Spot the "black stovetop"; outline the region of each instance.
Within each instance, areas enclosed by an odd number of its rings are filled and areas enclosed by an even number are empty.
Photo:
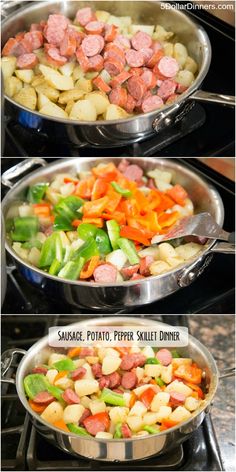
[[[167,454],[141,461],[121,463],[115,462],[101,462],[74,457],[63,452],[48,443],[36,431],[17,396],[14,387],[4,384],[2,391],[2,470],[61,471],[75,470],[80,471],[151,471],[176,470],[195,471],[218,471],[223,470],[222,460],[210,415],[205,418],[202,424],[194,434],[182,445]],[[15,347],[23,349],[27,349],[40,338],[47,334],[50,326],[70,324],[82,320],[80,316],[65,316],[41,317],[19,316],[2,317],[2,351]],[[178,326],[188,326],[188,319],[184,316],[171,316],[157,317],[167,323]],[[16,359],[14,365],[15,369],[20,359]]]
[[[132,310],[133,313],[159,314],[164,313],[213,313],[217,314],[226,313],[235,313],[234,298],[235,288],[234,279],[234,258],[232,255],[214,254],[212,261],[199,278],[189,286],[159,301]],[[47,313],[54,314],[75,313],[73,307],[59,300],[49,298],[42,292],[28,283],[18,271],[9,269],[8,272],[8,281],[6,297],[2,309],[2,314],[27,313]],[[235,212],[234,183],[208,167],[196,159],[183,158],[178,160],[193,170],[203,177],[218,190],[223,200],[225,211],[224,227],[226,231],[233,231],[235,226],[234,219]],[[12,165],[12,159],[2,159],[2,172]],[[8,263],[12,265],[12,260],[8,259]],[[20,160],[14,159],[14,164]],[[80,313],[89,313],[84,310]]]
[[[124,147],[102,149],[86,147],[78,149],[68,145],[65,140],[55,139],[56,131],[56,124],[52,126],[49,137],[15,123],[13,119],[6,118],[6,134],[4,156],[8,157],[15,156],[42,156],[60,157],[67,156],[108,156],[112,155],[123,156],[198,156],[235,156],[234,143],[234,110],[228,107],[214,104],[203,104],[197,103],[186,118],[176,126],[166,131],[164,135],[155,136],[143,142]],[[192,10],[188,9],[187,13],[195,19],[198,23],[204,27],[208,34],[212,45],[212,60],[210,69],[201,88],[207,91],[225,94],[234,95],[235,87],[235,73],[234,69],[235,45],[234,41],[235,31],[233,27],[214,17],[205,10]],[[191,2],[178,1],[182,4],[191,4]]]

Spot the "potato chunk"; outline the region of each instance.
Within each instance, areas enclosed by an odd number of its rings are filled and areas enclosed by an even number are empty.
[[[41,418],[46,421],[52,424],[62,419],[63,417],[63,408],[59,402],[55,401],[54,401],[48,405],[41,415]]]
[[[12,97],[16,94],[21,90],[23,85],[20,79],[14,76],[13,76],[9,78],[8,78],[4,85],[4,90],[7,96]]]
[[[91,102],[90,100],[78,100],[73,106],[70,113],[69,117],[76,120],[83,121],[96,121],[97,117],[97,114],[95,106]]]
[[[116,371],[119,367],[121,363],[121,358],[117,357],[107,356],[103,359],[102,366],[102,372],[104,375],[108,375]]]
[[[36,92],[34,88],[29,86],[30,87],[24,88],[22,88],[18,93],[13,96],[14,100],[21,105],[26,106],[24,107],[28,108],[32,110],[36,110],[37,98]]]
[[[1,69],[3,76],[4,81],[5,81],[13,75],[16,65],[16,57],[12,56],[1,57]]]
[[[83,379],[75,381],[75,390],[77,394],[79,397],[84,396],[90,395],[93,393],[94,393],[98,392],[99,388],[99,384],[97,380],[91,379]]]
[[[82,98],[85,92],[76,88],[77,89],[74,89],[62,92],[59,97],[58,102],[61,104],[67,104],[69,101],[74,100],[72,101],[77,101],[81,98]]]
[[[94,91],[86,95],[85,98],[91,101],[95,107],[98,115],[105,113],[110,103],[106,95],[103,94],[99,92]]]
[[[130,115],[122,108],[116,105],[112,104],[110,104],[107,108],[105,115],[105,120],[116,120],[124,118],[128,118]]]
[[[74,405],[69,405],[64,409],[63,416],[64,421],[66,424],[70,423],[74,423],[78,424],[79,421],[85,409],[81,404],[72,404]]]
[[[41,64],[39,67],[40,72],[42,73],[46,80],[49,84],[51,86],[58,90],[70,90],[74,88],[74,84],[73,79],[69,76],[64,76],[50,67]]]
[[[33,73],[32,69],[26,69],[22,70],[15,70],[15,75],[21,80],[25,83],[31,84],[30,83],[32,82],[34,75],[34,71]]]
[[[186,420],[190,418],[191,417],[191,413],[184,407],[183,406],[179,406],[170,414],[169,419],[176,422],[181,422]]]
[[[51,116],[61,118],[68,118],[68,116],[66,112],[61,108],[54,103],[49,101],[50,102],[46,103],[45,104],[40,110],[39,109],[40,113]]]

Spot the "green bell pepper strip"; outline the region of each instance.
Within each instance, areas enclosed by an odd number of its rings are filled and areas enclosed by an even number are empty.
[[[145,364],[160,364],[159,360],[157,358],[153,357],[151,358],[147,358]]]
[[[105,255],[109,254],[112,250],[109,238],[107,234],[104,230],[100,229],[97,229],[95,239],[99,252],[101,255]]]
[[[35,239],[35,240],[28,241],[22,244],[22,248],[29,249],[31,249],[35,247],[36,248],[40,250],[42,249],[42,245],[43,245],[39,240]]]
[[[174,351],[171,351],[172,358],[180,358],[181,357],[176,350],[172,350]]]
[[[62,230],[63,231],[70,231],[74,230],[74,227],[71,225],[70,220],[69,220],[63,216],[59,215],[58,214],[55,218],[53,226],[53,230],[56,231]]]
[[[156,434],[160,432],[160,429],[158,428],[152,427],[154,426],[145,425],[143,428],[143,430],[147,431],[150,434]]]
[[[29,187],[27,195],[27,200],[31,203],[36,204],[41,202],[49,185],[49,183],[39,183]]]
[[[97,232],[97,228],[98,229],[95,225],[88,223],[82,223],[82,224],[78,226],[77,231],[80,239],[87,241],[86,240],[89,238],[94,238]]]
[[[140,261],[137,252],[132,243],[132,242],[125,238],[119,238],[117,241],[117,243],[120,249],[124,252],[128,259],[131,265],[138,264]]]
[[[120,422],[116,424],[116,426],[114,434],[114,438],[120,439],[121,437],[122,439],[122,433],[121,429],[122,423]]]
[[[130,197],[132,196],[132,192],[130,190],[122,188],[119,184],[114,181],[112,181],[111,184],[115,191],[124,197]]]
[[[38,217],[30,216],[26,216],[28,217],[15,217],[14,220],[14,230],[15,231],[11,232],[11,237],[13,241],[17,241],[24,242],[34,238],[39,230],[39,222]]]
[[[95,240],[94,239],[90,237],[79,249],[75,251],[74,255],[72,257],[72,261],[76,260],[79,256],[80,257],[84,258],[85,263],[86,262],[94,256],[99,255],[99,251]]]
[[[35,373],[37,374],[30,374],[25,377],[23,381],[25,391],[27,396],[32,400],[33,400],[36,395],[41,392],[44,391],[48,390],[48,382],[46,378],[43,374],[39,374]]]
[[[91,436],[86,430],[85,428],[77,426],[75,423],[68,423],[67,426],[69,430],[73,433],[83,436]]]
[[[60,270],[62,265],[61,262],[56,259],[54,259],[49,269],[49,274],[52,275],[57,275]]]
[[[84,204],[83,200],[76,196],[70,195],[60,200],[59,203],[54,206],[54,213],[70,221],[71,221],[82,216],[83,215],[78,213],[79,208]]]
[[[67,358],[60,360],[55,363],[54,363],[52,367],[60,372],[61,371],[72,371],[76,369],[76,366],[74,362],[70,358]]]
[[[52,385],[48,382],[47,391],[58,400],[58,401],[63,402],[62,393],[65,392],[61,389],[57,387]]]
[[[124,400],[123,395],[116,393],[109,389],[105,388],[102,390],[101,397],[100,395],[99,399],[105,402],[106,403],[117,406],[121,406],[121,407],[126,405],[125,398]]]
[[[40,257],[39,263],[39,267],[42,268],[46,267],[50,267],[55,258],[56,259],[60,262],[62,262],[63,258],[63,249],[61,240],[60,236],[58,232],[55,232],[49,236],[43,244]]]
[[[158,386],[159,385],[161,387],[165,386],[166,385],[164,381],[159,377],[156,377],[155,380]]]
[[[78,256],[74,261],[68,261],[58,274],[58,277],[63,278],[65,278],[71,280],[77,280],[84,265],[85,261],[86,260],[82,257]]]
[[[115,250],[119,248],[118,243],[119,242],[117,242],[120,237],[120,227],[116,221],[117,220],[110,220],[106,222],[106,223],[108,234],[113,250]]]

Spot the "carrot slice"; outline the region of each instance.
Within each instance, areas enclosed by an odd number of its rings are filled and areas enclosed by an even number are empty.
[[[51,208],[50,204],[46,203],[40,203],[36,204],[33,204],[34,214],[40,217],[46,217],[50,216],[50,208]]]
[[[87,268],[86,266],[80,273],[80,279],[86,279],[92,276],[94,271],[98,264],[100,256],[93,256],[88,262]]]
[[[35,403],[33,400],[29,399],[29,404],[33,411],[35,411],[37,413],[42,413],[45,409],[47,406],[48,405],[43,405]]]
[[[54,425],[54,426],[67,432],[69,432],[69,430],[67,426],[63,420],[61,419],[62,420],[58,420],[52,424]]]
[[[176,426],[178,423],[167,418],[168,419],[163,419],[162,421],[162,425],[166,427],[166,428],[170,428]]]
[[[67,357],[72,358],[79,356],[81,349],[80,347],[73,347],[75,348],[70,348],[67,353]]]
[[[54,384],[60,379],[66,376],[67,376],[68,372],[69,371],[64,370],[66,371],[62,371],[58,372],[58,373],[55,377],[53,382]]]

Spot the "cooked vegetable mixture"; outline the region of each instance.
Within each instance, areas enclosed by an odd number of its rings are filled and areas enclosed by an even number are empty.
[[[62,430],[80,435],[106,439],[139,437],[157,433],[172,427],[189,419],[192,413],[201,406],[205,396],[204,373],[191,358],[181,358],[176,351],[165,349],[156,350],[148,346],[141,349],[137,347],[128,348],[124,347],[107,348],[77,347],[69,349],[66,355],[53,352],[50,356],[46,365],[38,365],[24,379],[24,388],[29,402],[29,406],[46,421]]]
[[[89,6],[77,11],[74,21],[61,14],[50,14],[47,20],[31,24],[29,32],[22,31],[10,38],[3,47],[1,64],[4,81],[5,93],[19,104],[28,108],[56,118],[69,119],[82,121],[113,120],[128,118],[135,114],[150,112],[171,104],[194,82],[198,67],[196,62],[190,56],[186,46],[179,42],[172,31],[167,31],[160,25],[145,25],[133,24],[130,16],[116,17],[105,11],[92,11]]]
[[[158,275],[169,271],[195,256],[201,251],[202,246],[193,242],[186,243],[182,240],[175,240],[171,243],[150,244],[154,235],[166,233],[180,218],[193,213],[193,205],[184,188],[177,184],[171,184],[172,176],[170,172],[162,171],[157,168],[144,174],[142,168],[123,159],[117,168],[113,162],[99,164],[90,171],[80,172],[79,175],[63,174],[56,175],[52,182],[39,182],[29,188],[26,196],[27,200],[10,208],[8,212],[6,226],[14,250],[22,259],[52,275],[71,280],[79,280],[102,283],[114,283],[126,280],[137,280],[152,275]]]

